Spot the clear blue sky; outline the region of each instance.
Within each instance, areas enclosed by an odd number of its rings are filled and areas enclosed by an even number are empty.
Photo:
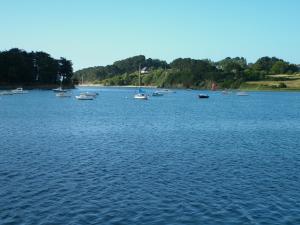
[[[72,60],[75,69],[91,66],[110,64],[117,60],[143,53],[147,57],[163,59],[169,62],[178,57],[190,57],[199,59],[208,58],[215,60],[219,60],[225,57],[245,56],[250,63],[263,56],[277,56],[293,63],[300,63],[300,1],[296,0],[150,0],[146,1],[140,0],[24,0],[0,0],[1,7],[0,20],[0,50],[7,50],[13,47],[17,47],[30,51],[44,50],[57,58],[62,56]]]

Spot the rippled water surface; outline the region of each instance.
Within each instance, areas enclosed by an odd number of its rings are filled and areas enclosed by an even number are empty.
[[[180,91],[160,97],[153,97],[148,101],[133,100],[134,89],[101,88],[96,90],[101,94],[93,101],[78,101],[73,98],[59,99],[51,91],[33,91],[25,95],[0,96],[0,224],[173,224],[300,224],[300,93],[274,92],[252,92],[249,96],[223,95],[219,92],[208,92],[210,99],[197,99],[198,91]],[[81,90],[72,90],[73,96]]]

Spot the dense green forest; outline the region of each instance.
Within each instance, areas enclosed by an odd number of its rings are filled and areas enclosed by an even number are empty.
[[[221,88],[239,88],[244,82],[253,81],[257,81],[275,79],[279,80],[282,78],[272,78],[268,75],[281,74],[294,74],[299,72],[299,67],[276,57],[263,57],[259,59],[254,63],[247,63],[246,59],[242,57],[231,58],[229,57],[217,62],[209,60],[202,60],[187,58],[180,58],[176,59],[169,64],[165,61],[150,58],[146,59],[144,55],[140,55],[129,58],[123,60],[117,61],[111,65],[94,67],[83,69],[75,72],[73,78],[80,82],[99,84],[108,85],[138,85],[138,67],[146,68],[146,72],[141,74],[142,85],[165,87],[200,88],[209,88],[212,83],[216,83]]]
[[[56,59],[53,58],[48,54],[44,52],[27,52],[23,50],[16,48],[12,49],[7,51],[0,52],[0,85],[29,85],[33,86],[44,85],[52,85],[56,84],[60,82],[60,77],[63,76],[63,85],[71,85],[73,73],[72,62],[64,58]]]

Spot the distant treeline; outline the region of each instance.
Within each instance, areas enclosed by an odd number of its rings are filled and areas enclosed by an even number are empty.
[[[278,74],[291,74],[299,72],[299,67],[276,57],[263,57],[259,59],[254,63],[247,63],[246,59],[242,57],[232,58],[228,57],[220,61],[216,62],[209,60],[200,60],[188,58],[180,58],[176,59],[169,64],[165,61],[150,58],[146,59],[144,55],[140,55],[129,58],[123,60],[117,61],[111,65],[94,67],[83,69],[75,72],[73,78],[80,82],[84,79],[84,82],[104,84],[105,85],[138,85],[138,67],[147,68],[147,72],[142,74],[142,85],[150,85],[162,87],[185,87],[206,88],[210,87],[212,82],[217,83],[219,87],[226,88],[238,88],[243,82],[250,81],[256,81],[268,79],[267,75]]]
[[[10,50],[0,52],[0,85],[48,85],[55,84],[60,82],[60,77],[63,76],[64,78],[63,83],[66,85],[70,85],[73,74],[72,62],[64,58],[56,59],[53,58],[48,54],[44,52],[27,52],[18,48],[14,48]]]

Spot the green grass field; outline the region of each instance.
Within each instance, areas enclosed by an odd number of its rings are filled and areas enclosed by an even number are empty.
[[[240,88],[246,90],[300,90],[300,74],[287,75],[283,74],[279,74],[277,75],[268,75],[268,80],[246,82],[242,84]],[[288,87],[284,88],[279,88],[279,86],[282,82],[284,84]]]

